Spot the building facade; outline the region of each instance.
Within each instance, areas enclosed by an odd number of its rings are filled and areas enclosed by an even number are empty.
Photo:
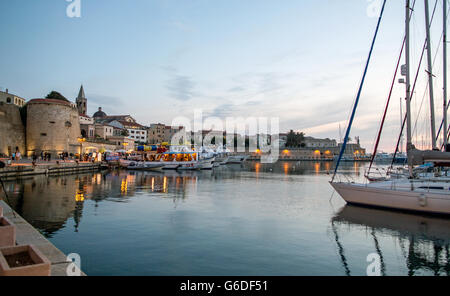
[[[333,139],[325,138],[327,139],[321,139],[310,137],[305,137],[304,139],[304,143],[306,148],[333,148],[338,146],[337,141]]]
[[[13,94],[9,93],[8,89],[7,88],[5,92],[1,91],[0,92],[0,102],[2,102],[6,104],[11,104],[15,105],[19,107],[23,107],[26,103],[26,101],[25,99]]]
[[[100,138],[106,140],[107,140],[115,134],[113,134],[114,128],[114,127],[109,125],[96,123],[95,125],[94,123],[95,134],[95,138]]]

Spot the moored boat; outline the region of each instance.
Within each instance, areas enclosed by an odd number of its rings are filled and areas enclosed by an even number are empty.
[[[395,172],[391,175],[400,178],[396,180],[381,180],[377,182],[362,184],[335,181],[338,168],[344,152],[347,140],[345,140],[340,153],[332,180],[330,184],[347,203],[361,205],[438,214],[450,215],[450,179],[436,174],[429,174],[428,167],[424,166],[425,174],[419,178],[415,172],[414,165],[424,165],[428,162],[436,164],[450,162],[450,153],[440,151],[437,147],[436,141],[438,136],[435,131],[432,74],[428,11],[428,2],[425,0],[425,12],[427,20],[427,37],[425,41],[424,49],[428,47],[428,70],[430,97],[432,146],[433,150],[427,151],[418,151],[412,143],[411,98],[414,93],[415,83],[411,90],[410,77],[410,47],[409,36],[410,16],[414,11],[410,6],[410,0],[406,0],[405,16],[406,20],[406,31],[404,40],[405,56],[406,63],[402,68],[402,75],[407,78],[401,81],[405,83],[406,95],[406,115],[403,121],[402,131],[405,124],[407,129],[407,155],[408,169],[403,172]],[[371,49],[347,130],[345,139],[348,139],[360,96],[378,30],[383,14],[386,2],[385,0],[381,11]],[[371,167],[376,155],[390,97],[397,73],[402,53],[400,53],[391,89],[375,146]],[[444,103],[443,128],[444,147],[447,147],[447,119],[446,80],[444,78]],[[447,4],[444,0],[444,33],[446,29],[446,20]],[[370,167],[366,176],[370,176]],[[447,54],[444,49],[444,57]]]

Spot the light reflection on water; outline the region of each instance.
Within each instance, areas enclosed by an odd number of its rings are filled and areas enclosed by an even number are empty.
[[[58,247],[66,253],[80,253],[82,260],[82,268],[88,275],[365,275],[367,265],[366,258],[369,253],[379,253],[382,264],[382,273],[386,275],[449,275],[450,219],[401,213],[397,212],[348,206],[336,195],[330,201],[332,190],[328,183],[333,164],[329,162],[284,162],[273,165],[250,162],[244,166],[234,165],[203,172],[131,172],[121,171],[53,177],[37,176],[6,184],[13,207],[28,221],[41,231]],[[347,176],[361,180],[366,165],[362,163],[345,163],[343,170]]]

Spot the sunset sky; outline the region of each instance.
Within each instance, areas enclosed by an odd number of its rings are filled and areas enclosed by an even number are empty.
[[[65,12],[69,3],[64,0],[1,0],[0,87],[27,99],[43,97],[53,89],[74,100],[82,83],[88,98],[88,112],[91,116],[100,105],[107,114],[132,114],[142,125],[159,122],[170,124],[175,116],[193,117],[194,109],[202,108],[204,114],[224,118],[228,116],[250,116],[279,117],[282,132],[292,129],[306,132],[308,136],[339,138],[339,123],[344,130],[358,87],[377,21],[372,12],[378,1],[356,0],[331,0],[327,1],[299,0],[270,1],[266,0],[189,0],[81,0],[81,18],[69,18]],[[364,147],[371,149],[386,100],[404,32],[404,1],[397,0],[388,2],[354,127],[351,136],[360,136]],[[415,115],[418,119],[415,140],[419,147],[430,138],[427,98],[419,109],[425,93],[426,73],[421,69],[416,101],[412,103]],[[418,0],[411,25],[412,75],[414,76],[425,36],[423,2]],[[404,86],[397,83],[381,149],[391,151],[398,135],[400,118],[399,109],[400,97],[404,96]],[[442,53],[438,52],[435,62],[437,128],[442,117]],[[442,18],[441,0],[439,0],[433,30],[432,44],[433,58],[440,45]],[[429,1],[432,12],[435,1]]]

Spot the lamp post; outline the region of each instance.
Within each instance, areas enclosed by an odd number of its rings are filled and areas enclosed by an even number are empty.
[[[80,162],[82,159],[82,154],[83,150],[82,149],[83,142],[86,142],[86,138],[80,137],[79,136],[78,141],[80,144]]]
[[[122,145],[124,146],[124,149],[127,153],[127,148],[126,150],[127,146],[129,146],[129,143],[128,142],[124,142]]]

